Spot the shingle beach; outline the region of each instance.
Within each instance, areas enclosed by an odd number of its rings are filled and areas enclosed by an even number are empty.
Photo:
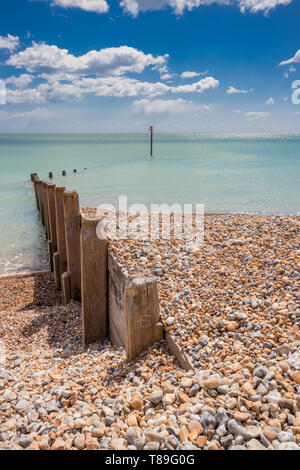
[[[134,362],[126,362],[124,348],[113,347],[109,341],[96,343],[85,349],[81,345],[81,305],[75,301],[63,308],[60,293],[56,291],[52,275],[48,273],[0,278],[0,449],[143,449],[147,450],[300,449],[300,218],[295,216],[276,216],[215,214],[205,216],[205,243],[199,251],[191,252],[178,240],[110,240],[110,251],[129,274],[146,273],[157,275],[162,320],[165,329],[171,333],[192,362],[194,370],[184,371],[169,351],[164,340],[154,345]]]

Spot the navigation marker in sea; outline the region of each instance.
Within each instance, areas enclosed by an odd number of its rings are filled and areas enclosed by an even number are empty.
[[[150,154],[152,157],[153,153],[153,132],[154,128],[155,127],[151,126],[149,128],[150,133],[151,131],[150,144]]]

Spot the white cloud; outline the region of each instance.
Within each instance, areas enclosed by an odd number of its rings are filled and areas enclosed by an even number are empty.
[[[169,73],[165,73],[160,76],[161,80],[169,80],[173,78],[173,75]]]
[[[289,72],[294,73],[292,72],[296,72],[296,68],[294,66],[290,66],[289,71]]]
[[[203,74],[203,73],[196,72],[192,71],[186,71],[184,72],[180,75],[182,79],[186,79],[193,78],[197,77]]]
[[[91,93],[98,96],[129,97],[135,97],[140,95],[149,96],[155,96],[164,94],[171,90],[169,86],[161,82],[143,82],[135,79],[124,77],[102,77],[100,78],[85,78],[74,80],[73,84],[77,87],[82,90],[82,93]]]
[[[0,50],[2,49],[6,49],[12,52],[18,47],[20,42],[18,37],[9,34],[5,37],[6,36],[0,36]]]
[[[219,85],[219,81],[215,79],[216,78],[210,76],[202,79],[197,82],[189,84],[177,86],[178,87],[172,87],[171,91],[174,93],[201,93],[207,90],[217,88]]]
[[[19,89],[14,90],[10,89],[6,89],[6,97],[7,103],[12,103],[16,104],[23,103],[33,103],[38,104],[47,102],[47,96],[48,86],[46,83],[35,88]]]
[[[148,115],[153,114],[177,114],[185,112],[189,109],[189,105],[193,103],[182,99],[168,100],[160,100],[140,99],[142,100],[137,100],[133,102],[132,107],[134,114],[144,114]]]
[[[123,8],[125,12],[129,13],[136,18],[139,12],[144,12],[150,10],[160,10],[169,7],[173,9],[175,13],[179,15],[183,14],[184,10],[192,11],[194,9],[201,6],[208,6],[213,4],[228,5],[237,5],[243,13],[248,11],[252,13],[256,13],[262,11],[267,13],[272,9],[280,5],[287,5],[293,1],[291,0],[121,0],[120,4]]]
[[[262,119],[266,117],[270,116],[270,113],[266,112],[248,112],[244,115],[250,120],[257,120]]]
[[[108,12],[109,8],[109,6],[106,0],[49,0],[51,1],[51,5],[55,6],[59,6],[65,8],[78,8],[88,12],[104,13]]]
[[[169,93],[201,93],[209,89],[213,89],[217,87],[219,82],[212,77],[206,77],[211,80],[204,79],[193,84],[182,86],[171,86],[161,82],[145,82],[135,79],[122,76],[98,77],[69,77],[68,83],[65,83],[65,75],[62,84],[60,75],[43,76],[48,79],[46,83],[42,83],[35,88],[19,89],[14,90],[10,89],[7,90],[7,102],[16,103],[40,103],[62,101],[67,101],[71,99],[81,99],[84,95],[91,94],[97,96],[122,98],[143,96],[152,97]]]
[[[242,89],[238,89],[232,86],[229,86],[229,87],[226,92],[228,94],[246,94],[250,91],[248,90]]]
[[[273,97],[269,97],[269,98],[266,102],[266,104],[271,105],[273,105],[275,103],[275,99]]]
[[[84,55],[77,57],[73,55],[67,50],[41,43],[41,44],[34,43],[29,48],[12,55],[5,64],[21,69],[25,69],[29,73],[24,73],[19,76],[12,76],[7,79],[8,88],[7,93],[7,101],[11,103],[41,103],[81,99],[84,95],[91,94],[98,96],[125,97],[135,97],[142,96],[153,97],[169,93],[175,94],[182,93],[201,93],[207,90],[214,89],[219,86],[219,81],[212,77],[206,77],[196,82],[177,86],[162,81],[172,77],[167,68],[168,55],[154,57],[152,54],[147,54],[134,48],[126,46],[104,49],[97,51],[90,51]],[[159,71],[162,79],[156,82],[142,81],[124,75],[130,72],[141,73],[148,68]],[[33,80],[39,80],[39,86],[28,88],[28,87]]]
[[[246,12],[248,10],[252,13],[256,13],[262,11],[266,12],[267,13],[272,9],[278,6],[285,6],[291,3],[294,0],[238,0],[239,5],[242,12]]]
[[[13,119],[37,119],[35,120],[43,119],[51,117],[55,117],[55,116],[51,110],[52,109],[46,108],[37,108],[35,109],[30,111],[11,113],[9,113],[9,117]]]
[[[164,65],[168,59],[168,55],[155,57],[150,54],[146,54],[132,47],[124,46],[102,49],[98,51],[93,50],[84,55],[77,57],[70,53],[65,49],[61,49],[54,45],[41,44],[33,43],[32,46],[10,57],[6,63],[17,68],[23,68],[32,73],[71,73],[113,75],[120,75],[129,72],[142,73],[148,66],[157,67]]]
[[[289,59],[281,62],[280,61],[279,66],[287,65],[292,63],[296,63],[300,62],[300,49],[299,49],[292,58]]]
[[[8,84],[10,84],[16,87],[17,88],[25,88],[31,83],[34,78],[34,76],[30,74],[23,74],[18,77],[12,76],[5,79],[5,83]]]

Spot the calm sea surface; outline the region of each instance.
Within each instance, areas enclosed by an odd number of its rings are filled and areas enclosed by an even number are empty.
[[[54,172],[54,182],[79,192],[81,205],[98,205],[104,202],[116,203],[118,195],[127,195],[129,203],[204,203],[206,212],[287,213],[295,214],[300,211],[300,136],[235,136],[171,135],[162,134],[155,136],[154,156],[149,158],[149,136],[141,134],[113,135],[0,135],[0,274],[22,271],[29,269],[37,270],[47,268],[47,257],[43,230],[38,216],[33,192],[29,177],[30,173],[37,172],[41,179],[47,179],[49,170]],[[67,177],[60,176],[63,169],[67,171]],[[73,173],[75,167],[78,173]]]

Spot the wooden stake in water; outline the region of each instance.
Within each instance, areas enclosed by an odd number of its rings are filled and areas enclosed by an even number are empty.
[[[150,125],[149,130],[151,134],[150,141],[150,154],[152,157],[153,153],[153,132],[154,128],[155,127],[151,126]]]

